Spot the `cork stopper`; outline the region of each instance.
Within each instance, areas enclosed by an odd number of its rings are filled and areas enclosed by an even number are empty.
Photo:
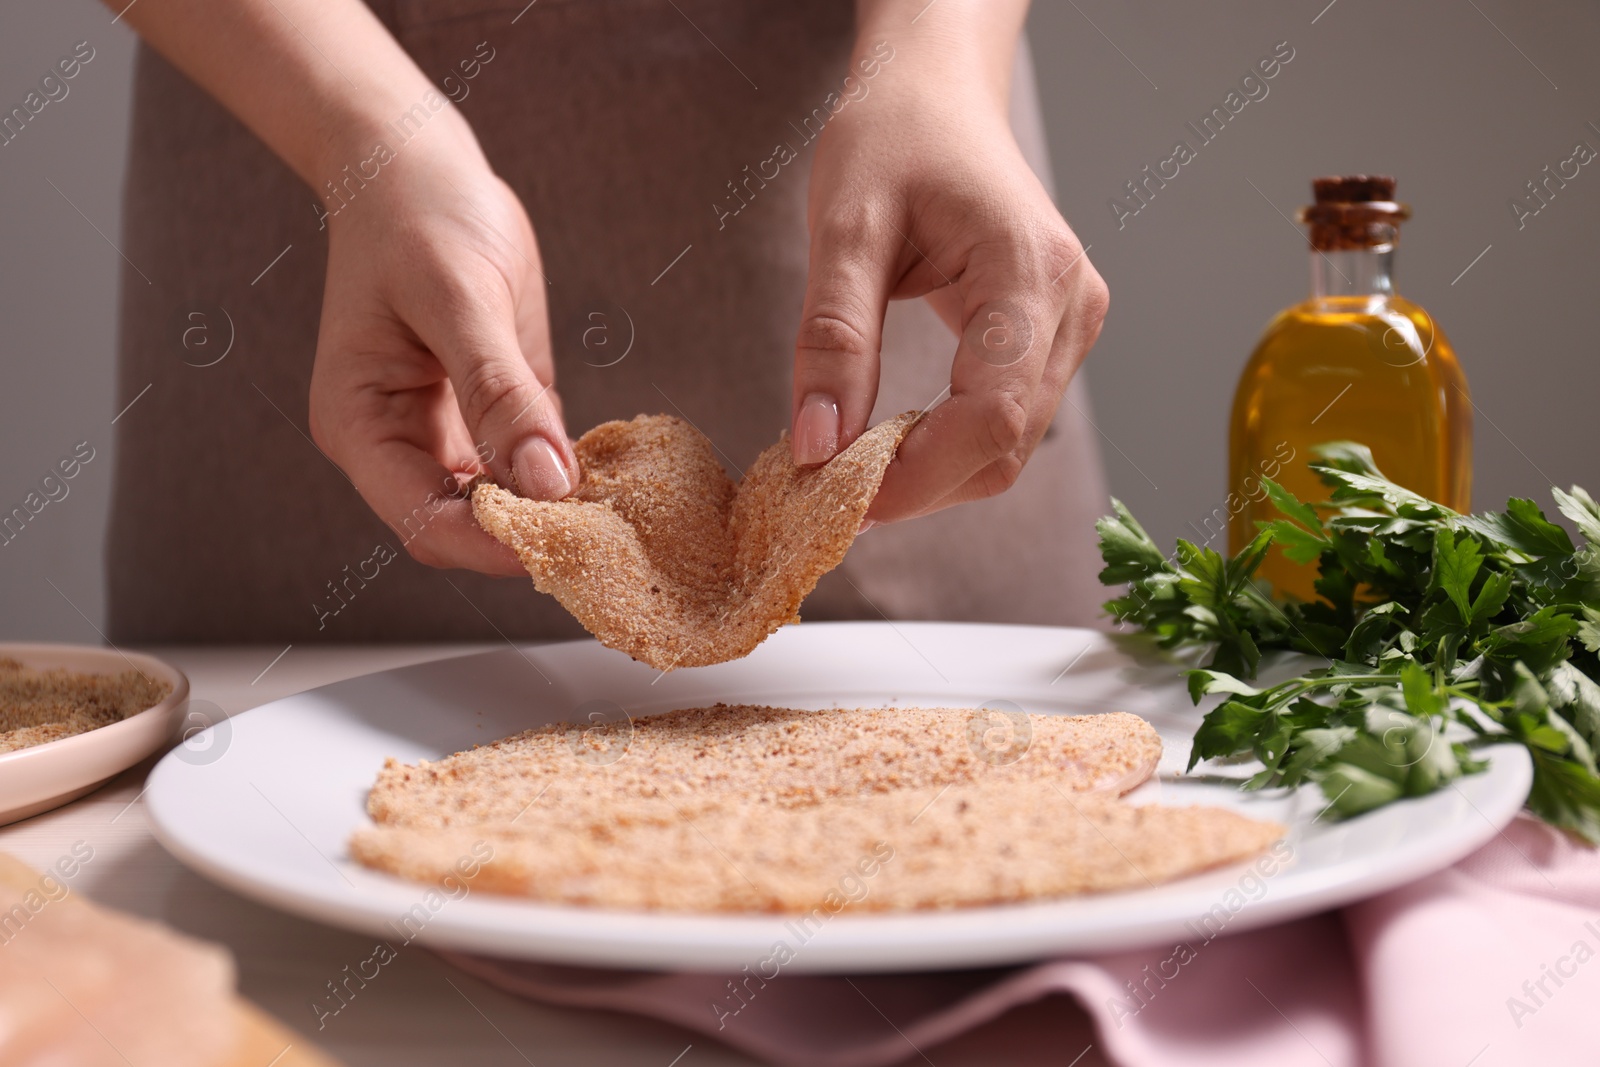
[[[1308,235],[1313,248],[1319,251],[1370,249],[1392,245],[1398,238],[1398,223],[1410,217],[1409,207],[1394,200],[1395,180],[1392,176],[1374,175],[1348,175],[1315,178],[1312,183],[1315,203],[1301,209],[1298,218],[1309,227]]]
[[[1320,203],[1350,203],[1380,201],[1392,201],[1396,184],[1393,176],[1365,175],[1315,178],[1312,183],[1315,202]]]

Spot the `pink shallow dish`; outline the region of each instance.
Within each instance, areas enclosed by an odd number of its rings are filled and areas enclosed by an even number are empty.
[[[90,792],[110,778],[180,740],[180,728],[188,705],[189,681],[176,667],[145,654],[88,646],[54,644],[0,643],[0,655],[36,669],[62,668],[90,674],[117,674],[132,669],[171,684],[171,692],[159,703],[111,725],[0,755],[0,824],[15,822],[55,808]]]

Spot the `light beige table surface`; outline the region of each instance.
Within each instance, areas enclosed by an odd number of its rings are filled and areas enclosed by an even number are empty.
[[[191,872],[168,854],[149,832],[141,793],[153,760],[133,768],[93,793],[55,811],[0,829],[0,848],[39,868],[51,865],[79,840],[93,847],[94,857],[73,881],[73,889],[107,905],[166,923],[184,933],[228,946],[237,960],[242,994],[352,1067],[434,1067],[438,1065],[638,1065],[642,1067],[725,1067],[758,1062],[697,1034],[634,1016],[534,1004],[498,991],[460,973],[424,950],[405,950],[339,1014],[328,1018],[320,1032],[310,1003],[345,966],[367,958],[372,939],[303,920],[254,903]],[[187,672],[195,701],[210,701],[231,715],[282,697],[349,677],[494,646],[239,647],[147,649]],[[1084,1050],[1082,1014],[1070,1002],[1054,997],[939,1047],[907,1050],[907,1063],[954,1067],[982,1064],[1069,1064]],[[1096,1048],[1078,1060],[1077,1067],[1095,1067],[1102,1062]]]

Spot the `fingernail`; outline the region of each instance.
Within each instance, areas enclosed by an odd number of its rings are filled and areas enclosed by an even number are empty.
[[[795,421],[795,442],[793,451],[795,462],[800,465],[813,465],[827,462],[837,453],[841,422],[838,404],[832,397],[819,393],[812,393],[805,398]]]
[[[560,500],[572,492],[573,485],[560,455],[549,441],[542,437],[531,437],[520,444],[514,452],[512,468],[519,492],[530,499],[545,500]]]
[[[863,519],[857,533],[857,537],[865,533],[876,525],[875,520],[867,519]]]

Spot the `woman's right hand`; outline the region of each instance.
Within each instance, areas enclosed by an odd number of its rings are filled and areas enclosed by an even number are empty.
[[[512,191],[493,174],[464,118],[439,92],[362,0],[105,0],[139,35],[252,129],[328,204],[330,235],[325,295],[311,390],[311,434],[415,558],[429,564],[510,575],[524,573],[513,554],[478,528],[461,488],[483,469],[527,496],[558,499],[578,483],[578,469],[556,399],[541,266],[531,223]],[[347,202],[331,198],[329,183],[343,183]],[[409,139],[399,144],[394,129],[409,125]],[[380,140],[394,153],[391,160],[374,151]]]
[[[327,277],[311,392],[310,426],[314,440],[349,478],[372,510],[397,533],[409,554],[425,564],[509,575],[525,573],[513,554],[478,527],[462,489],[473,476],[487,470],[502,484],[535,499],[560,499],[577,485],[580,470],[563,425],[556,393],[542,270],[532,226],[516,195],[494,175],[475,146],[443,124],[425,128],[343,201],[323,199],[331,211]]]

